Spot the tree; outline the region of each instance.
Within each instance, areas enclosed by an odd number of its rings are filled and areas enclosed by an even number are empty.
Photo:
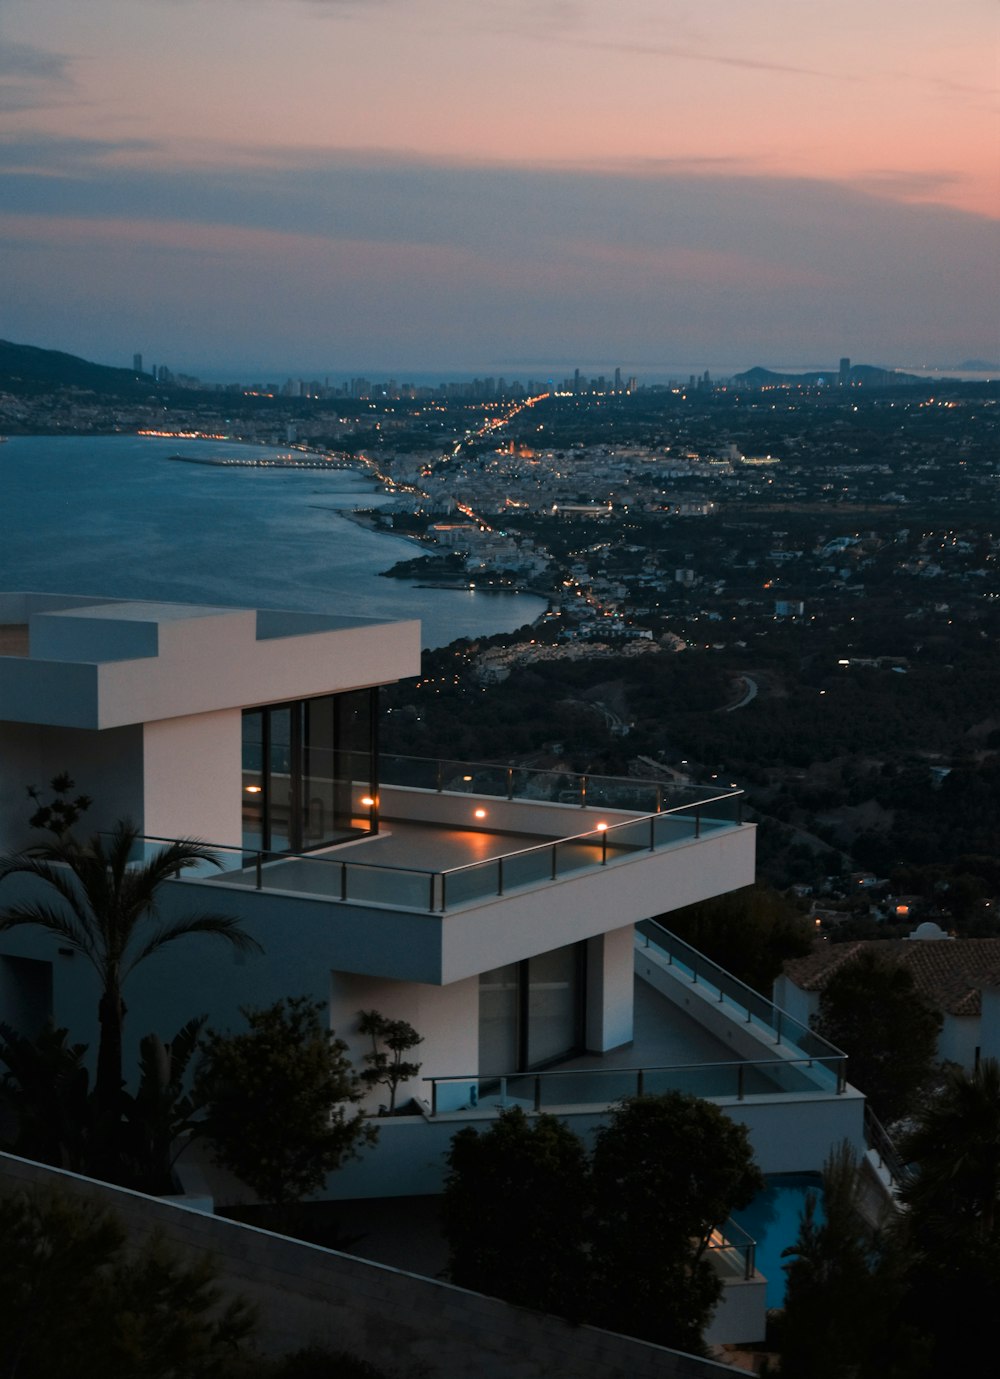
[[[907,1209],[900,1217],[897,1234],[901,1256],[905,1261],[904,1321],[927,1336],[930,1355],[927,1375],[975,1373],[993,1344],[997,1301],[1000,1296],[1000,1063],[987,1058],[974,1073],[952,1069],[941,1092],[918,1111],[914,1128],[900,1139],[900,1151],[910,1164],[913,1175],[900,1192]]]
[[[788,897],[764,886],[751,886],[661,915],[658,922],[757,991],[767,995],[785,960],[809,954],[814,940],[813,926]]]
[[[4,1379],[105,1379],[110,1375],[144,1379],[220,1379],[253,1327],[253,1313],[241,1299],[226,1300],[215,1283],[213,1266],[203,1258],[195,1263],[183,1262],[155,1238],[139,1248],[128,1248],[124,1228],[113,1214],[95,1205],[49,1191],[19,1192],[0,1198],[0,1376]]]
[[[298,996],[264,1008],[241,1008],[250,1029],[237,1035],[209,1031],[202,1042],[202,1057],[195,1074],[193,1098],[205,1113],[198,1132],[211,1142],[217,1161],[233,1172],[264,1201],[285,1207],[320,1189],[328,1174],[376,1139],[377,1131],[360,1112],[348,1109],[363,1095],[347,1056],[347,1045],[320,1021],[323,1005]]]
[[[812,1022],[816,1031],[849,1054],[849,1080],[865,1094],[883,1120],[893,1121],[908,1113],[935,1067],[937,1040],[942,1018],[918,992],[907,969],[871,948],[863,948],[831,976],[820,996],[819,1012]]]
[[[93,1107],[89,1087],[89,1076],[84,1060],[88,1046],[67,1044],[68,1030],[49,1026],[35,1039],[27,1038],[6,1024],[0,1024],[0,1060],[6,1068],[0,1087],[0,1105],[7,1107],[17,1123],[14,1138],[5,1146],[24,1157],[77,1172],[87,1172],[92,1147]]]
[[[914,1127],[900,1140],[900,1152],[915,1170],[900,1192],[913,1217],[943,1236],[1000,1243],[1000,1061],[986,1058],[972,1074],[956,1067],[950,1070],[941,1091],[918,1112]]]
[[[95,1093],[99,1120],[105,1128],[116,1125],[120,1115],[125,980],[138,965],[170,943],[193,934],[209,934],[224,940],[242,952],[262,952],[259,944],[240,929],[238,919],[213,912],[187,914],[171,922],[159,919],[157,894],[163,884],[185,870],[204,864],[218,865],[218,859],[207,845],[192,839],[174,840],[140,863],[132,862],[142,838],[134,824],[122,819],[109,836],[98,834],[83,842],[68,834],[0,859],[0,881],[14,875],[35,879],[53,893],[52,899],[29,899],[9,905],[0,915],[0,934],[24,926],[38,926],[57,936],[60,942],[81,953],[96,971],[102,988],[98,1010],[100,1033]]]
[[[733,1123],[715,1105],[695,1097],[672,1091],[661,1095],[623,1099],[607,1124],[598,1129],[593,1159],[594,1209],[590,1321],[652,1342],[694,1352],[703,1351],[701,1335],[721,1292],[721,1283],[704,1256],[714,1228],[724,1223],[734,1209],[747,1205],[764,1184],[754,1161],[746,1127]]]
[[[51,801],[45,803],[39,790],[34,785],[27,788],[28,797],[37,805],[28,822],[30,827],[49,830],[57,837],[62,837],[71,832],[82,815],[93,803],[92,798],[84,794],[71,798],[70,793],[75,787],[75,783],[66,772],[51,778],[50,787],[53,793]]]
[[[125,1125],[123,1155],[129,1186],[150,1193],[169,1193],[173,1187],[173,1167],[186,1142],[184,1138],[196,1126],[196,1108],[193,1097],[185,1091],[185,1077],[207,1017],[201,1016],[187,1022],[167,1044],[156,1034],[147,1035],[140,1042],[140,1079],[135,1095],[124,1097]]]
[[[817,1194],[809,1192],[795,1243],[785,1250],[787,1281],[785,1312],[781,1328],[781,1371],[785,1379],[845,1379],[856,1374],[859,1363],[870,1354],[877,1330],[884,1325],[890,1302],[875,1276],[878,1259],[874,1232],[862,1216],[860,1205],[860,1165],[854,1152],[846,1142],[827,1159],[822,1174],[823,1206],[819,1212]]]
[[[393,1115],[398,1087],[401,1083],[416,1077],[422,1065],[417,1062],[403,1060],[403,1054],[424,1040],[408,1022],[398,1019],[390,1019],[373,1010],[359,1012],[358,1032],[371,1038],[372,1049],[364,1055],[364,1060],[369,1066],[360,1072],[360,1079],[369,1089],[384,1084],[390,1095],[387,1113]]]
[[[34,1041],[0,1023],[0,1062],[7,1068],[0,1084],[0,1106],[5,1106],[16,1120],[16,1132],[6,1147],[27,1158],[80,1173],[100,1175],[106,1168],[106,1147],[98,1133],[95,1102],[85,1061],[88,1046],[67,1044],[67,1031],[48,1026]],[[123,1091],[120,1101],[120,1118],[116,1123],[116,1177],[124,1186],[151,1193],[169,1193],[173,1187],[173,1165],[180,1151],[176,1141],[193,1126],[194,1105],[184,1088],[185,1073],[206,1018],[189,1021],[168,1044],[153,1034],[140,1040],[140,1079],[135,1096]]]
[[[589,1171],[584,1144],[557,1117],[545,1113],[531,1119],[519,1108],[506,1109],[482,1134],[468,1126],[453,1137],[447,1160],[449,1170],[442,1199],[442,1224],[449,1246],[449,1277],[457,1285],[576,1319],[586,1314],[585,1290],[587,1211],[589,1199]]]
[[[695,1097],[672,1093],[624,1099],[600,1131],[591,1161],[578,1137],[552,1114],[529,1118],[519,1107],[505,1112],[482,1135],[468,1127],[453,1137],[441,1214],[450,1250],[450,1276],[457,1284],[668,1346],[700,1353],[702,1334],[722,1287],[705,1255],[713,1230],[764,1186],[754,1162],[745,1127],[735,1125],[718,1108]]]

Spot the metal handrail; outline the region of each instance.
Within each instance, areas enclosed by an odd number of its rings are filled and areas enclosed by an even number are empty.
[[[359,860],[317,853],[291,853],[229,845],[205,844],[213,851],[238,855],[246,860],[241,870],[252,865],[256,890],[264,890],[264,869],[268,862],[278,864],[297,861],[341,867],[341,900],[347,900],[346,887],[347,868],[357,868],[374,873],[401,874],[427,878],[430,912],[437,911],[436,897],[441,913],[447,909],[448,878],[495,867],[498,896],[504,893],[504,864],[518,858],[552,852],[552,881],[558,877],[558,847],[575,844],[601,847],[600,865],[608,865],[609,838],[613,849],[629,846],[615,839],[624,830],[648,827],[649,839],[628,848],[632,852],[657,850],[656,820],[672,816],[693,817],[695,839],[700,838],[702,812],[705,807],[717,802],[730,800],[742,792],[733,792],[647,814],[637,814],[603,828],[547,840],[527,847],[449,868],[435,870]],[[143,834],[141,842],[168,843],[176,840]]]
[[[517,774],[530,778],[552,777],[575,783],[580,807],[587,807],[595,782],[603,782],[633,791],[644,788],[655,792],[657,801],[656,812],[664,812],[661,802],[663,798],[687,792],[694,794],[711,788],[703,785],[670,783],[639,777],[592,774],[517,765],[500,762],[468,762],[453,758],[426,758],[386,752],[381,757],[381,783],[399,788],[433,789],[438,793],[445,793],[445,767],[460,773],[497,773],[505,776],[507,799],[514,799],[514,781]],[[385,768],[393,761],[433,768],[434,786],[407,787],[404,782],[389,780]],[[710,803],[717,799],[730,799],[744,794],[741,790],[733,789],[724,793],[693,800],[689,803]]]
[[[704,1248],[704,1255],[733,1253],[742,1257],[744,1262],[743,1273],[745,1281],[752,1280],[756,1271],[756,1240],[730,1216],[721,1226],[714,1227]]]
[[[670,965],[682,965],[691,968],[693,984],[698,984],[699,977],[717,990],[720,1003],[728,996],[746,1011],[746,1023],[751,1023],[756,1016],[758,1021],[774,1031],[776,1045],[786,1043],[799,1048],[803,1047],[795,1040],[797,1030],[828,1052],[811,1056],[821,1059],[841,1058],[845,1068],[848,1055],[829,1040],[810,1028],[678,937],[656,920],[648,919],[639,922],[636,927],[648,947],[652,945],[664,952]],[[664,937],[662,943],[648,934],[651,929]]]
[[[866,1099],[864,1108],[863,1127],[866,1146],[873,1153],[877,1155],[879,1167],[884,1167],[888,1173],[891,1181],[896,1186],[903,1186],[913,1181],[914,1173],[903,1160],[890,1135],[875,1115]]]
[[[489,1075],[478,1073],[425,1076],[420,1080],[431,1085],[431,1116],[437,1116],[438,1084],[487,1084],[496,1086],[501,1102],[506,1100],[510,1082],[531,1082],[533,1109],[539,1112],[543,1107],[542,1086],[544,1081],[553,1079],[631,1077],[635,1079],[636,1090],[634,1095],[644,1095],[646,1079],[651,1075],[728,1070],[736,1071],[736,1100],[746,1099],[745,1076],[747,1070],[767,1072],[799,1067],[811,1068],[815,1065],[840,1064],[845,1055],[829,1056],[707,1062],[672,1065],[647,1065],[631,1067],[556,1068]],[[840,1088],[839,1068],[834,1068],[838,1075],[838,1092]]]
[[[689,810],[695,811],[696,828],[700,821],[700,811],[703,806],[732,796],[719,796],[714,799],[640,815],[608,825],[602,829],[596,828],[580,834],[562,836],[523,848],[446,869],[437,874],[451,875],[539,852],[562,845],[598,839],[604,840],[604,861],[606,857],[608,836],[626,828],[634,828],[645,823]],[[636,851],[644,849],[646,844],[635,846]]]

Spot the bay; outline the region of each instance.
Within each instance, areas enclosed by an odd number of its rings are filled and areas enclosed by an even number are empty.
[[[12,437],[0,446],[0,589],[347,613],[382,619],[421,619],[423,646],[442,646],[455,639],[510,631],[536,618],[547,605],[534,596],[421,588],[416,582],[381,578],[379,573],[422,549],[414,541],[368,530],[344,516],[358,507],[379,506],[387,500],[362,471],[293,470],[182,463],[169,458],[176,454],[225,458],[258,458],[286,453],[257,446],[155,437]]]

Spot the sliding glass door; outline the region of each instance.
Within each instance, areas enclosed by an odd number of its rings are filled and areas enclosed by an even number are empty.
[[[584,1042],[585,943],[565,947],[480,974],[479,1076],[491,1077],[536,1068],[580,1052]]]
[[[278,852],[299,852],[322,847],[377,830],[377,796],[376,689],[367,689],[244,711],[242,794],[245,848]]]

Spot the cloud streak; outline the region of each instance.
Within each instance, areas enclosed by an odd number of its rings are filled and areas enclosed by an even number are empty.
[[[0,39],[0,110],[9,113],[32,110],[38,110],[64,102],[71,94],[74,88],[70,77],[68,60],[61,54],[30,44]]]
[[[899,358],[908,338],[921,338],[964,356],[988,352],[996,333],[986,285],[995,275],[994,226],[986,219],[940,206],[907,205],[860,189],[815,181],[642,169],[632,174],[513,168],[488,170],[403,160],[322,157],[307,149],[285,166],[154,168],[116,165],[120,145],[82,141],[73,171],[73,146],[55,140],[44,173],[23,171],[26,161],[41,158],[44,140],[8,148],[10,172],[0,181],[0,243],[17,268],[6,294],[6,334],[32,341],[32,320],[62,321],[71,349],[81,321],[106,321],[105,331],[196,371],[200,360],[229,351],[235,365],[252,347],[309,367],[478,368],[489,359],[522,357],[526,348],[543,357],[689,357],[720,361],[720,341],[736,367],[763,357],[762,340],[782,340],[782,354]]]
[[[621,53],[651,59],[667,58],[671,60],[806,78],[820,78],[825,80],[843,82],[856,82],[861,79],[845,73],[802,65],[783,63],[766,59],[746,58],[725,53],[671,44],[647,44],[624,43],[613,40],[586,40],[567,37],[561,41],[573,47]]]
[[[317,360],[350,350],[355,362],[435,356],[440,363],[557,354],[663,357],[681,339],[716,361],[722,340],[752,361],[762,340],[780,341],[780,354],[892,356],[903,343],[963,340],[958,357],[996,352],[987,286],[995,281],[992,165],[985,151],[985,8],[964,4],[962,25],[926,0],[844,0],[840,9],[776,0],[763,12],[741,0],[720,0],[710,14],[690,0],[623,0],[613,8],[590,0],[220,0],[90,0],[84,11],[77,0],[2,1],[8,45],[0,49],[0,98],[13,113],[0,148],[0,225],[16,268],[2,282],[6,332],[65,331],[68,348],[84,326],[181,364],[195,344],[220,351],[259,337]]]

